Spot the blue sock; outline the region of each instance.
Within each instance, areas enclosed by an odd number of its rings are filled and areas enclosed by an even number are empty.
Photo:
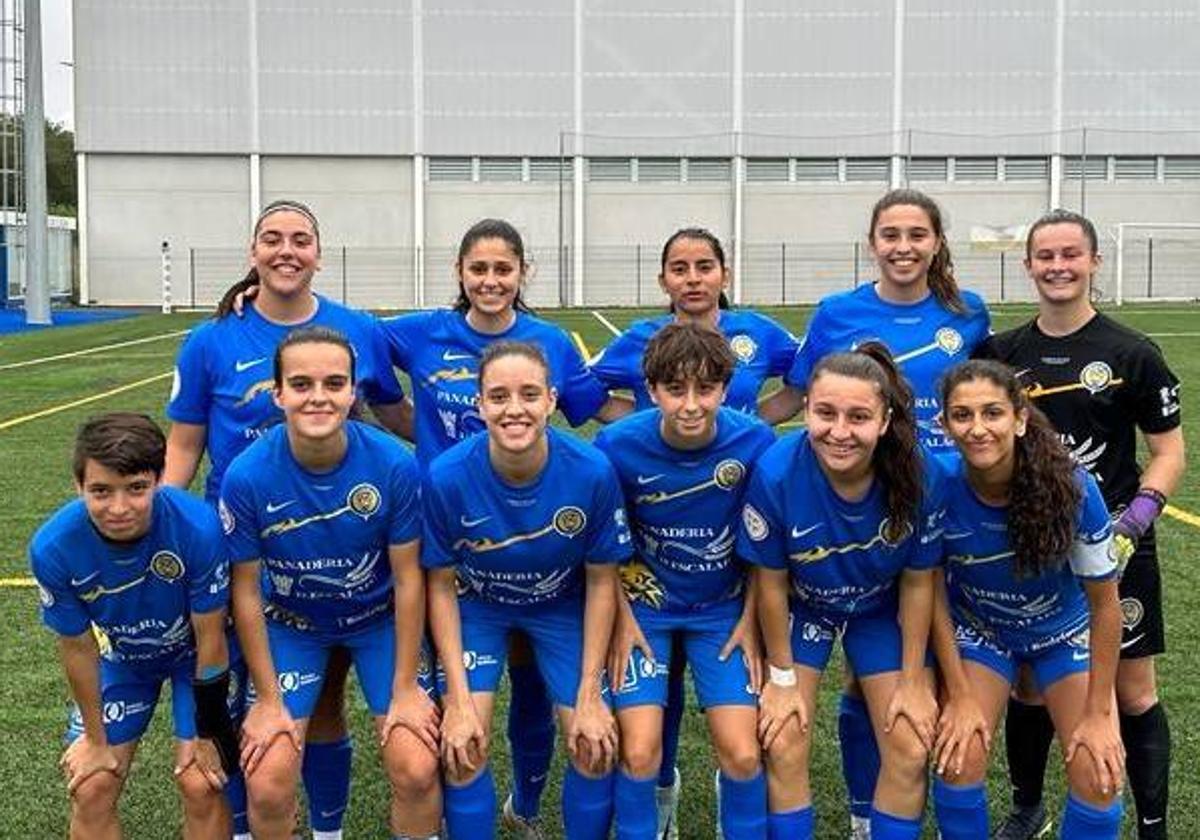
[[[685,706],[684,676],[682,667],[673,663],[682,661],[682,652],[673,656],[672,668],[668,681],[668,689],[663,721],[662,757],[657,784],[658,787],[665,788],[673,786],[682,722]]]
[[[803,808],[786,812],[768,814],[767,825],[768,829],[767,834],[768,840],[813,840],[815,817],[813,807],[810,805]]]
[[[572,764],[568,764],[562,787],[562,813],[567,840],[605,840],[609,835],[609,829],[612,821],[614,777],[613,772],[595,780],[582,775]],[[648,812],[655,828],[653,803]]]
[[[986,793],[982,782],[968,785],[950,785],[935,774],[933,784],[933,797],[938,827],[943,840],[971,840],[990,836],[988,820]]]
[[[230,807],[233,819],[233,835],[244,835],[250,832],[248,817],[247,796],[244,777],[240,771],[229,777],[225,790],[226,797]]]
[[[881,764],[881,758],[867,707],[863,699],[843,693],[840,700],[838,720],[838,728],[843,774],[850,801],[850,810],[852,815],[865,818],[870,816],[872,802]]]
[[[655,837],[657,826],[655,791],[656,780],[654,776],[644,779],[637,779],[630,776],[623,770],[618,770],[615,775],[614,790],[615,834],[617,840],[641,840]]]
[[[758,774],[748,780],[738,780],[727,777],[723,772],[719,776],[719,792],[721,812],[721,829],[725,840],[757,840],[766,834],[767,820],[767,784],[765,774],[760,767]]]
[[[349,799],[352,756],[351,740],[348,736],[338,741],[306,744],[302,764],[302,777],[308,800],[310,825],[312,829],[322,831],[335,831],[341,829]]]
[[[871,840],[917,840],[921,833],[922,817],[910,818],[904,818],[884,813],[872,807],[870,815]]]
[[[1060,836],[1064,840],[1081,840],[1086,837],[1090,840],[1114,840],[1118,837],[1123,813],[1123,802],[1119,795],[1107,809],[1098,808],[1078,800],[1073,794],[1068,794]]]
[[[488,840],[495,836],[496,798],[495,784],[489,764],[474,780],[461,787],[446,783],[443,791],[444,815],[449,837],[453,838],[475,840]]]
[[[526,818],[534,818],[539,811],[540,798],[546,784],[555,744],[555,726],[553,706],[548,695],[546,686],[535,664],[531,662],[523,665],[508,665],[512,689],[507,726],[513,766],[513,809],[519,815]]]

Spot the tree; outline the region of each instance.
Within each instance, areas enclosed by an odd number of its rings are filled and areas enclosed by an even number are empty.
[[[76,216],[77,194],[77,172],[73,133],[62,125],[47,122],[45,128],[45,149],[48,205],[52,214]]]

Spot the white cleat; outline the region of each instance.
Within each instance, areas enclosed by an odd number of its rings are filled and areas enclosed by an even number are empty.
[[[657,787],[655,792],[656,800],[657,822],[656,840],[678,840],[679,834],[677,816],[681,785],[681,779],[677,766],[674,770],[674,778],[673,783],[669,788]]]

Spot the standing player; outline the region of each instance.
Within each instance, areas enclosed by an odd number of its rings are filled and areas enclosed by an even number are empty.
[[[227,704],[230,682],[225,631],[228,577],[216,514],[184,491],[160,486],[166,444],[162,431],[143,414],[113,413],[92,418],[81,427],[75,444],[74,475],[80,498],[62,507],[34,535],[29,551],[33,574],[38,584],[44,623],[59,636],[60,657],[76,704],[62,761],[71,800],[70,837],[102,840],[121,837],[117,803],[138,742],[151,721],[163,682],[170,682],[176,749],[174,777],[183,801],[184,836],[190,840],[229,836],[231,817],[222,792],[227,772],[237,768],[236,739]],[[108,642],[101,656],[93,625]]]
[[[984,784],[987,767],[986,743],[1003,711],[1019,667],[1029,668],[1047,704],[1064,751],[1070,791],[1060,836],[1065,840],[1117,838],[1122,812],[1120,786],[1123,751],[1112,705],[1121,622],[1117,598],[1117,561],[1110,549],[1112,528],[1096,481],[1073,463],[1048,420],[1033,406],[1010,369],[993,361],[971,360],[948,373],[943,386],[944,426],[964,458],[946,482],[945,556],[948,597],[940,593],[934,635],[947,697],[940,728],[934,798],[941,836],[947,840],[977,840],[988,836],[988,815]],[[981,716],[983,739],[974,737]]]
[[[1153,341],[1097,312],[1091,301],[1092,282],[1101,264],[1095,228],[1085,216],[1057,209],[1035,222],[1028,233],[1026,267],[1038,292],[1039,313],[1030,323],[992,338],[981,352],[1014,367],[1034,404],[1045,412],[1075,459],[1095,477],[1114,518],[1115,540],[1127,564],[1119,585],[1124,629],[1116,685],[1122,737],[1127,755],[1126,769],[1137,807],[1139,838],[1150,840],[1167,837],[1167,809],[1171,741],[1166,714],[1157,696],[1154,656],[1165,651],[1161,585],[1153,524],[1185,469],[1184,441],[1180,424],[1179,383]],[[998,836],[1007,839],[1032,837],[1047,822],[1040,796],[1053,727],[1044,707],[1012,699],[1005,719],[1014,810]],[[1143,470],[1136,461],[1136,431],[1140,430],[1150,456]]]
[[[270,366],[276,347],[292,328],[318,324],[341,331],[355,348],[358,389],[378,418],[394,431],[406,429],[403,394],[393,372],[375,319],[313,292],[311,286],[321,258],[319,225],[311,209],[298,202],[286,200],[270,203],[256,219],[249,250],[250,272],[226,293],[214,319],[195,327],[180,349],[167,414],[171,420],[164,483],[185,488],[191,483],[206,450],[211,464],[205,486],[205,498],[215,505],[224,472],[232,460],[270,427],[282,421],[282,414],[271,398],[272,382]],[[342,709],[347,660],[341,653],[334,655],[306,748],[303,775],[309,798],[310,823],[318,840],[337,840],[349,794],[351,750]],[[236,295],[252,287],[258,292],[239,317],[230,317]],[[239,837],[248,838],[243,804],[235,824]],[[230,798],[241,791],[239,779]]]
[[[424,620],[424,585],[419,563],[419,477],[414,459],[394,438],[370,426],[347,419],[355,399],[354,351],[344,336],[323,327],[308,327],[290,333],[273,353],[274,397],[285,416],[285,424],[270,430],[231,464],[222,482],[220,507],[233,567],[233,613],[256,697],[244,721],[242,750],[252,831],[257,838],[290,838],[304,732],[317,701],[331,650],[339,646],[349,651],[368,707],[374,716],[384,765],[392,787],[390,823],[393,837],[435,837],[441,814],[437,768],[437,712],[418,679]]]
[[[672,323],[661,328],[647,344],[643,360],[646,385],[657,409],[636,413],[602,430],[595,440],[615,466],[624,491],[636,547],[636,559],[622,568],[621,621],[640,642],[637,654],[615,642],[609,665],[620,731],[621,767],[615,787],[617,837],[653,839],[656,834],[655,784],[663,753],[663,708],[667,699],[667,677],[678,656],[687,656],[706,715],[719,767],[720,826],[726,840],[759,840],[766,832],[766,789],[757,740],[757,689],[761,664],[753,596],[744,569],[732,553],[748,470],[761,453],[775,441],[770,428],[751,416],[721,405],[737,362],[726,338],[714,329],[694,323]]]
[[[446,776],[445,807],[447,824],[452,840],[475,840],[494,837],[496,794],[487,755],[495,698],[511,633],[525,633],[558,711],[570,756],[563,787],[563,816],[567,840],[599,840],[608,836],[612,805],[612,766],[617,750],[615,725],[605,695],[604,666],[616,605],[616,563],[627,558],[631,550],[619,483],[609,462],[589,444],[547,427],[556,399],[545,355],[532,344],[503,341],[490,344],[479,361],[480,409],[488,434],[472,436],[436,458],[429,468],[423,490],[426,534],[421,562],[429,571],[430,627],[444,671],[442,753]]]
[[[767,758],[770,811],[768,837],[775,840],[812,838],[814,819],[809,774],[811,728],[819,680],[837,635],[860,682],[882,756],[870,817],[871,836],[879,840],[917,838],[925,802],[927,752],[932,744],[936,708],[925,663],[934,591],[933,568],[940,560],[941,499],[935,459],[922,456],[909,390],[883,345],[870,341],[851,353],[831,354],[818,362],[807,385],[806,430],[784,437],[761,456],[751,474],[736,553],[757,566],[758,611],[771,674],[763,689],[759,728]]]

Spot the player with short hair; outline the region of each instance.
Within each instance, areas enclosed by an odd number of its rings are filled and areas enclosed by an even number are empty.
[[[426,693],[431,687],[421,654],[424,620],[424,583],[418,560],[420,527],[419,476],[415,460],[395,438],[375,428],[348,418],[356,393],[354,348],[343,335],[320,326],[292,331],[273,352],[274,396],[286,423],[270,430],[232,462],[222,481],[220,510],[231,558],[235,622],[255,694],[243,725],[242,751],[254,837],[291,838],[304,732],[319,696],[330,652],[338,646],[347,649],[375,724],[392,795],[389,821],[393,838],[432,838],[438,835],[441,817],[437,763],[437,709]]]
[[[1154,523],[1182,476],[1186,463],[1177,380],[1154,341],[1095,310],[1091,287],[1102,262],[1095,228],[1084,215],[1056,209],[1033,223],[1027,236],[1025,265],[1038,294],[1038,315],[1028,323],[993,337],[979,352],[1014,367],[1032,400],[1047,416],[1078,463],[1095,476],[1114,519],[1115,539],[1127,564],[1119,582],[1123,629],[1116,689],[1128,779],[1137,808],[1140,840],[1166,839],[1171,740],[1166,713],[1158,697],[1154,658],[1165,650],[1161,582]],[[1041,798],[1047,757],[1054,728],[1044,707],[1028,703],[1035,695],[1021,682],[1006,715],[1009,768],[1013,789],[1013,812],[996,835],[1007,840],[1021,840],[1037,833],[1048,822]],[[1137,439],[1139,430],[1149,456],[1143,468],[1137,462]]]
[[[430,629],[438,651],[444,681],[441,736],[445,781],[446,824],[453,839],[494,837],[496,796],[488,749],[495,700],[511,633],[525,633],[557,709],[570,757],[562,790],[565,834],[569,840],[597,840],[607,837],[612,807],[612,765],[618,749],[615,724],[607,703],[604,666],[616,606],[617,564],[630,556],[630,544],[619,482],[608,460],[589,444],[547,427],[557,399],[546,356],[533,344],[498,340],[488,345],[479,361],[479,410],[488,433],[469,437],[436,458],[429,466],[423,490],[425,535],[421,561],[428,571]]]
[[[663,751],[663,718],[674,657],[683,656],[691,666],[699,701],[706,715],[719,767],[720,827],[726,840],[758,840],[766,831],[766,787],[757,737],[757,688],[760,681],[761,656],[753,598],[745,568],[732,554],[744,489],[751,465],[775,440],[770,428],[752,416],[722,405],[737,362],[727,338],[714,329],[694,323],[673,323],[663,326],[647,343],[643,359],[646,387],[657,408],[627,417],[600,431],[595,442],[615,466],[625,494],[636,558],[620,568],[624,594],[609,665],[620,731],[621,766],[615,788],[617,837],[653,839],[658,831],[654,794]]]
[[[1095,479],[1074,463],[1045,416],[1037,410],[1010,369],[995,361],[971,360],[949,371],[943,384],[944,428],[959,448],[963,461],[946,480],[946,589],[936,595],[934,642],[943,676],[944,698],[935,763],[934,800],[941,836],[947,840],[977,840],[988,836],[988,813],[985,790],[989,739],[1002,715],[1019,667],[1029,668],[1048,705],[1066,760],[1069,793],[1060,836],[1065,840],[1117,838],[1122,815],[1121,770],[1124,756],[1113,706],[1121,621],[1117,598],[1117,567],[1108,512]]]
[[[71,801],[70,834],[76,838],[118,838],[121,834],[117,805],[136,747],[152,718],[163,683],[170,682],[176,749],[174,777],[183,801],[185,838],[196,839],[229,836],[231,816],[221,789],[237,764],[237,744],[229,707],[230,672],[225,633],[228,579],[219,526],[212,509],[180,490],[160,485],[166,444],[163,433],[151,419],[141,414],[111,413],[91,418],[81,426],[76,440],[73,470],[79,498],[63,506],[38,529],[29,546],[30,565],[38,586],[43,622],[59,636],[59,652],[75,704],[62,762]],[[97,635],[106,642],[102,654]]]

